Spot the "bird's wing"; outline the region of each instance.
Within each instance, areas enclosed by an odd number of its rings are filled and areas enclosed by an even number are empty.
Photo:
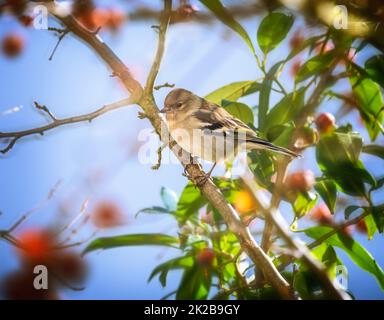
[[[260,138],[257,136],[256,132],[240,120],[234,117],[230,114],[222,107],[204,100],[201,107],[191,115],[201,124],[200,129],[205,130],[211,135],[235,137],[238,142],[247,142],[250,150],[255,149],[267,149],[293,157],[300,156],[292,151],[275,145],[268,141]]]
[[[205,129],[211,131],[212,134],[236,134],[240,132],[244,134],[244,139],[250,139],[257,138],[255,131],[254,131],[242,121],[234,117],[222,107],[216,104],[204,101],[202,107],[195,111],[192,116],[196,118],[201,124],[200,129],[204,130]]]

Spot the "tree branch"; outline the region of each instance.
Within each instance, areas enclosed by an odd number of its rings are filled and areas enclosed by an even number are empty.
[[[153,89],[156,77],[157,77],[159,70],[164,51],[165,47],[165,39],[171,15],[172,9],[172,1],[164,0],[164,10],[161,16],[159,29],[159,33],[158,46],[154,61],[153,63],[147,79],[146,85],[144,90],[146,95],[153,95]]]
[[[52,121],[48,124],[35,128],[19,131],[9,132],[0,132],[0,139],[10,139],[9,143],[4,149],[0,150],[0,152],[4,154],[14,147],[15,143],[20,139],[24,137],[37,134],[44,135],[45,132],[50,130],[64,125],[87,121],[89,122],[103,114],[116,109],[132,104],[131,99],[129,98],[110,104],[106,105],[90,113],[78,116],[70,117],[69,118],[57,119],[46,106],[41,105],[35,101],[34,103],[36,108],[46,113]]]
[[[332,281],[329,277],[325,268],[321,262],[315,259],[307,247],[299,241],[296,240],[290,235],[288,226],[278,210],[270,210],[260,201],[257,190],[257,187],[252,179],[245,176],[242,178],[253,194],[257,202],[258,206],[263,212],[266,219],[270,221],[284,240],[299,256],[318,278],[320,280],[329,296],[334,299],[350,299],[346,293],[337,289]]]
[[[79,24],[73,16],[69,15],[63,16],[55,13],[55,5],[51,11],[56,18],[64,24],[66,28],[81,39],[92,48],[122,81],[124,85],[131,94],[132,99],[141,106],[147,117],[158,134],[163,134],[162,137],[169,137],[167,128],[159,115],[159,111],[153,97],[153,93],[147,91],[143,95],[143,89],[137,80],[133,78],[128,69],[123,63],[101,39],[99,36],[91,33]],[[265,277],[282,297],[286,299],[293,299],[293,294],[287,281],[283,278],[274,265],[272,261],[259,246],[251,234],[248,228],[244,226],[235,210],[226,200],[222,193],[212,181],[208,180],[205,184],[199,186],[201,192],[213,206],[221,213],[229,228],[237,237],[243,249],[257,266],[263,271]],[[204,174],[199,165],[187,163],[186,158],[181,155],[172,148],[179,160],[183,165],[191,178],[196,180]],[[164,44],[158,46],[159,49],[156,55],[161,58]],[[157,64],[151,69],[154,74],[151,79],[155,78],[157,73],[158,68]],[[170,7],[171,0],[165,0],[165,9]],[[152,85],[152,79],[148,83],[150,88]],[[171,142],[167,140],[168,146]]]

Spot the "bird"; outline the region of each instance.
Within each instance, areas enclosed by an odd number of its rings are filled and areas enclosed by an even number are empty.
[[[164,107],[159,112],[164,114],[170,135],[177,142],[180,147],[194,156],[213,163],[214,164],[205,177],[209,178],[217,163],[222,160],[233,160],[238,153],[242,151],[263,150],[269,150],[292,158],[299,157],[300,155],[288,149],[275,145],[268,141],[257,136],[256,132],[239,119],[233,116],[221,106],[206,100],[183,88],[176,88],[169,92],[164,101]]]

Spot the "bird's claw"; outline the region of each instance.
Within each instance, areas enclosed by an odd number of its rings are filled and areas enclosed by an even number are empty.
[[[206,182],[210,179],[210,174],[205,173],[205,174],[194,177],[194,181],[193,181],[195,185],[195,188],[200,188],[204,186]]]

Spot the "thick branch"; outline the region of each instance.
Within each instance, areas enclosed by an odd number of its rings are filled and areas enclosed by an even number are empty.
[[[252,236],[248,228],[243,225],[236,211],[232,208],[216,185],[209,179],[205,184],[199,187],[202,193],[213,206],[220,212],[231,231],[235,233],[241,245],[244,250],[258,267],[262,270],[266,278],[282,297],[288,299],[293,298],[290,286],[277,270],[270,259],[259,246]],[[62,16],[54,14],[56,18],[62,22],[66,28],[88,44],[107,64],[112,70],[122,81],[125,86],[143,109],[147,117],[158,134],[162,134],[167,133],[165,124],[159,115],[159,111],[153,97],[152,92],[143,95],[143,89],[136,79],[133,78],[128,69],[123,63],[101,39],[84,28],[71,16]],[[195,164],[186,165],[185,158],[176,152],[176,155],[185,168],[191,178],[195,180],[204,175],[199,165]],[[171,1],[165,0],[165,9],[169,8]],[[161,59],[162,51],[161,46],[159,46],[161,52],[159,54]],[[156,66],[151,70],[157,70]],[[171,142],[167,141],[168,145]]]

